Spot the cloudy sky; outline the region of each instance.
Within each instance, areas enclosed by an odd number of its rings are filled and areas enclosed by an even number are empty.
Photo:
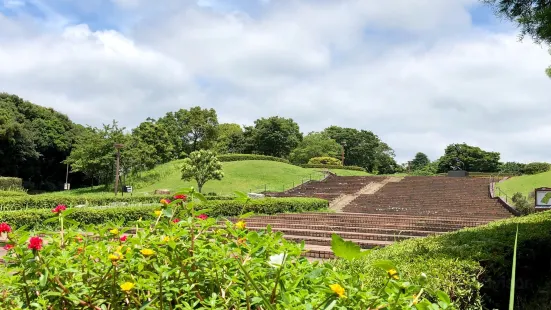
[[[500,152],[504,161],[551,161],[551,80],[543,74],[551,59],[546,48],[526,39],[520,43],[514,25],[494,18],[491,11],[474,0],[302,0],[0,0],[0,91],[13,93],[40,105],[52,107],[69,115],[75,122],[97,126],[115,119],[128,128],[135,126],[149,116],[158,118],[167,112],[198,105],[216,109],[221,122],[251,124],[256,118],[276,115],[293,118],[305,133],[336,125],[371,130],[394,148],[399,162],[407,161],[418,151],[426,152],[432,160],[441,155],[446,144],[464,142]]]

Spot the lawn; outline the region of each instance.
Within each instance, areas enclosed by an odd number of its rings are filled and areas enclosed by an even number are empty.
[[[516,192],[520,192],[526,196],[536,188],[541,187],[551,187],[551,171],[532,175],[526,175],[515,177],[499,183],[498,187],[510,197],[512,197]]]

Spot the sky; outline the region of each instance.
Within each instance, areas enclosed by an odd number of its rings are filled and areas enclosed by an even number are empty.
[[[551,62],[547,47],[534,44],[528,37],[520,42],[515,25],[494,17],[492,11],[475,0],[395,0],[377,1],[355,0],[82,0],[0,0],[0,91],[15,94],[34,103],[56,109],[78,123],[96,126],[116,120],[124,127],[133,128],[148,117],[158,118],[171,111],[198,106],[217,109],[219,121],[250,125],[260,117],[279,116],[293,118],[304,133],[322,130],[331,125],[370,130],[393,148],[398,162],[410,160],[418,152],[424,152],[433,160],[441,156],[447,144],[463,142],[500,153],[503,161],[551,161],[551,81],[543,71]]]

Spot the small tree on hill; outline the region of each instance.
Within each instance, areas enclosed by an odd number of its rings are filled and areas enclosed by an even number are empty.
[[[198,190],[201,194],[202,188],[207,181],[212,180],[221,180],[223,177],[222,166],[216,155],[212,151],[204,150],[201,150],[190,153],[189,157],[184,160],[181,171],[182,171],[182,180],[189,181],[194,180],[197,182]]]
[[[430,161],[427,155],[421,152],[419,152],[415,155],[414,159],[411,162],[411,169],[414,170],[420,170],[430,164]]]

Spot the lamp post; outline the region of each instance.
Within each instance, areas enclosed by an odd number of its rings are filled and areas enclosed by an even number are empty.
[[[114,146],[117,151],[116,168],[115,181],[115,185],[114,190],[115,196],[117,195],[119,179],[120,161],[120,149],[124,147],[124,145],[115,143]]]
[[[346,143],[346,141],[344,141],[342,142],[342,146],[341,161],[343,167],[344,165],[344,158]]]

